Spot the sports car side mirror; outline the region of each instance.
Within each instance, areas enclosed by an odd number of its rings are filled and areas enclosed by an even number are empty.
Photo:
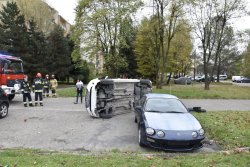
[[[190,112],[192,111],[199,112],[206,112],[206,110],[201,108],[202,107],[195,107],[191,108],[188,108],[189,113]]]

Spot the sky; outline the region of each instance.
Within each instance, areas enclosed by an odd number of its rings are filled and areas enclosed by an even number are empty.
[[[71,24],[75,23],[74,22],[75,16],[75,10],[74,10],[77,5],[78,1],[79,0],[46,0],[46,1],[49,5],[57,10],[61,16],[65,19]]]
[[[74,10],[78,3],[78,0],[46,0],[49,5],[57,10],[61,16],[65,19],[71,24],[75,23],[74,22],[75,15],[75,11]],[[250,16],[246,16],[238,19],[234,21],[234,27],[241,31],[246,29],[250,29]],[[246,0],[247,4],[247,8],[249,11],[250,7],[250,0]],[[145,13],[145,15],[149,15],[149,12],[145,11],[141,11],[141,13]],[[144,10],[149,10],[146,8],[144,8]],[[143,1],[147,1],[149,0],[145,0]]]

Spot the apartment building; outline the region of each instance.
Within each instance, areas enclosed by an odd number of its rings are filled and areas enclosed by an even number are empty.
[[[22,5],[21,1],[15,0],[0,0],[0,11],[2,7],[2,5],[6,5],[7,2],[15,1],[18,4],[21,11],[21,12],[25,14],[26,19],[30,17],[36,18],[40,18],[39,19],[35,19],[39,27],[45,34],[51,31],[53,27],[54,24],[58,25],[64,30],[64,34],[65,36],[69,34],[70,32],[70,30],[71,24],[64,19],[59,13],[58,11],[50,6],[45,2],[43,0],[39,1],[42,5],[41,4],[37,6],[31,6],[29,2],[34,0],[28,0],[22,1],[26,3]],[[43,16],[43,17],[46,16],[45,19],[43,21],[39,15],[39,14]],[[33,7],[34,8],[33,11],[28,9]],[[45,10],[48,11],[46,14],[45,16]]]
[[[50,8],[53,14],[54,22],[54,23],[58,25],[64,30],[64,34],[65,36],[69,34],[70,32],[70,30],[71,24],[64,19],[61,15],[59,15],[58,11],[51,7]]]

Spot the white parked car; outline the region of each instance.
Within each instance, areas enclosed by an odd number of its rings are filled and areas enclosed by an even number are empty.
[[[219,80],[227,80],[228,79],[227,75],[219,75]]]
[[[232,82],[241,82],[244,78],[244,76],[232,76]]]

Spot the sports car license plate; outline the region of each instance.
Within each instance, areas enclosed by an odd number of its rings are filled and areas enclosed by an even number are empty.
[[[185,141],[180,142],[172,141],[174,142],[170,141],[172,142],[168,142],[168,145],[175,146],[185,146],[189,145],[189,142],[185,142]]]

